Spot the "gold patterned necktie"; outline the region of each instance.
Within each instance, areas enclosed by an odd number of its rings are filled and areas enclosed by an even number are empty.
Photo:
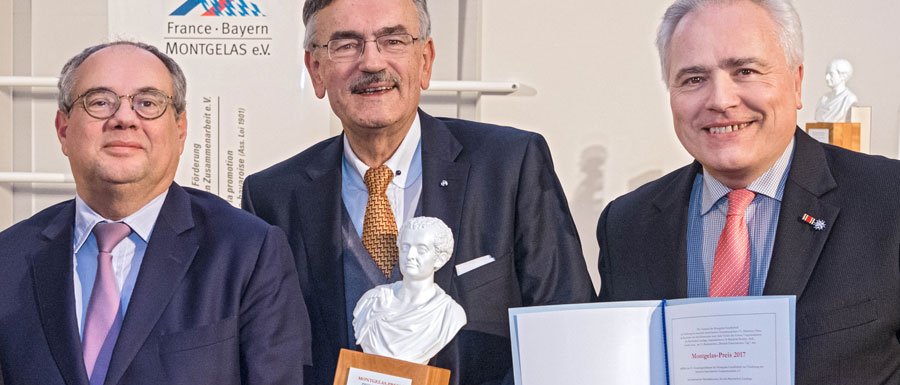
[[[392,210],[386,194],[386,190],[394,175],[391,169],[383,165],[376,168],[370,168],[366,173],[364,179],[369,194],[364,217],[362,242],[385,277],[390,277],[393,268],[397,262],[399,254],[397,244],[397,238],[398,230]]]

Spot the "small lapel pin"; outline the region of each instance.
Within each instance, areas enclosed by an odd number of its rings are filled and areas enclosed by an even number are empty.
[[[803,214],[803,215],[800,219],[813,227],[816,231],[820,231],[824,229],[826,225],[825,220],[817,219],[807,214]]]
[[[820,231],[824,229],[825,227],[825,221],[820,219],[817,219],[813,225],[813,228],[818,231]]]
[[[445,187],[449,185],[448,181],[447,180],[443,180],[440,182],[440,186],[443,187]]]

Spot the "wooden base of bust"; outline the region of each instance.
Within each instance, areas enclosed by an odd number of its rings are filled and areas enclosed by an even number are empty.
[[[806,124],[806,132],[818,140],[824,142],[827,130],[827,143],[855,151],[860,151],[861,136],[860,123],[837,123],[814,122]]]
[[[409,379],[412,385],[448,385],[450,377],[450,370],[429,366],[382,356],[344,349],[341,349],[333,385],[345,385],[352,383],[348,377],[350,368],[354,368]],[[364,381],[355,383],[366,383]]]

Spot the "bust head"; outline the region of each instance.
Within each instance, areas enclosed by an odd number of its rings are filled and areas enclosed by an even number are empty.
[[[439,219],[430,217],[417,217],[406,221],[400,229],[398,238],[399,258],[399,267],[405,281],[433,279],[434,272],[441,268],[449,259],[452,254],[454,242],[451,229]]]
[[[846,81],[852,76],[853,68],[849,61],[842,59],[834,59],[828,66],[826,76],[826,83],[829,88],[835,89],[845,85]]]

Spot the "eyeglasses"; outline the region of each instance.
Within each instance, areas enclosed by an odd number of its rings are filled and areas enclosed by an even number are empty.
[[[131,95],[119,95],[111,90],[101,89],[96,89],[87,92],[81,95],[73,101],[73,106],[75,101],[81,99],[85,110],[88,115],[97,119],[107,119],[113,116],[117,112],[121,105],[121,98],[129,98],[132,110],[143,119],[150,120],[156,119],[164,114],[173,97],[167,95],[160,91],[156,90],[141,91]]]
[[[357,60],[363,55],[365,49],[366,43],[374,41],[379,52],[383,55],[390,57],[401,57],[405,55],[409,52],[411,45],[420,39],[406,33],[401,34],[391,34],[376,37],[374,40],[366,40],[358,38],[343,38],[330,40],[325,45],[319,45],[313,44],[312,48],[326,48],[330,59],[335,62],[349,62]]]

